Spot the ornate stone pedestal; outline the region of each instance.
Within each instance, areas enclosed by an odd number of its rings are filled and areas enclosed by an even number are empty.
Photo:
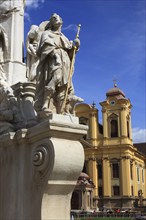
[[[70,199],[78,177],[83,168],[84,156],[83,148],[79,141],[82,136],[86,134],[87,127],[83,125],[78,125],[78,118],[69,116],[55,115],[51,115],[49,119],[31,128],[19,130],[15,134],[14,132],[3,135],[0,136],[0,213],[0,219],[5,220],[15,219],[20,220],[38,220],[42,219],[53,220],[63,220],[70,219]]]

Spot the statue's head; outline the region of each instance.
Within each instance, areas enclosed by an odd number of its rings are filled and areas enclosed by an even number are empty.
[[[61,27],[63,23],[62,19],[58,14],[54,13],[53,13],[51,17],[47,26],[46,25],[46,29],[60,28]]]

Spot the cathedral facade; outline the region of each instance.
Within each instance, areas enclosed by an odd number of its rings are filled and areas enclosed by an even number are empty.
[[[116,83],[113,88],[106,92],[106,99],[102,102],[100,104],[102,108],[102,126],[98,120],[98,111],[95,107],[95,105],[89,105],[84,103],[76,106],[76,115],[79,117],[80,123],[89,126],[88,133],[82,141],[84,147],[85,157],[85,161],[83,171],[79,179],[72,198],[72,209],[89,210],[99,208],[101,209],[106,208],[110,209],[123,208],[133,209],[136,207],[142,207],[146,205],[146,143],[134,144],[132,140],[131,111],[132,106],[130,100],[125,95],[123,91],[118,88]],[[82,176],[83,182],[79,181]],[[89,184],[89,179],[92,184]]]

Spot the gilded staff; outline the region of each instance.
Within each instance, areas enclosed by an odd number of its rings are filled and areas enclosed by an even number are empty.
[[[62,106],[61,110],[61,114],[63,114],[66,106],[66,104],[69,88],[71,83],[71,79],[73,70],[73,67],[75,59],[75,55],[77,48],[74,44],[73,54],[70,68],[70,72],[69,73],[67,86],[64,100]],[[81,25],[80,23],[78,26],[77,34],[76,35],[76,39],[79,39],[79,36]]]
[[[79,34],[81,26],[81,24],[78,25],[77,35],[76,33],[76,38],[79,38]]]

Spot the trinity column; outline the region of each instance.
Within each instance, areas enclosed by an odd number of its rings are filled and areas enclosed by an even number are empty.
[[[80,141],[83,136],[87,134],[87,126],[79,124],[79,120],[74,114],[74,108],[76,103],[84,101],[83,99],[75,95],[72,82],[73,67],[75,56],[80,46],[79,35],[80,25],[74,42],[70,40],[61,33],[61,29],[63,22],[61,17],[55,13],[50,18],[44,26],[44,30],[36,25],[32,25],[28,35],[31,40],[28,40],[27,50],[31,56],[27,56],[30,73],[33,77],[32,81],[26,83],[26,66],[23,62],[24,3],[23,0],[0,0],[0,219],[6,220],[10,219],[33,220],[49,219],[52,220],[70,220],[70,205],[71,197],[79,176],[83,168],[84,160],[84,152],[83,147]],[[39,68],[39,77],[36,76]],[[51,39],[52,45],[48,44]],[[32,36],[37,38],[32,40]]]
[[[7,80],[10,85],[14,84],[20,81],[22,82],[26,81],[26,66],[23,62],[24,32],[24,0],[2,0],[4,1],[0,1],[0,63],[3,67],[4,71],[5,71]]]

